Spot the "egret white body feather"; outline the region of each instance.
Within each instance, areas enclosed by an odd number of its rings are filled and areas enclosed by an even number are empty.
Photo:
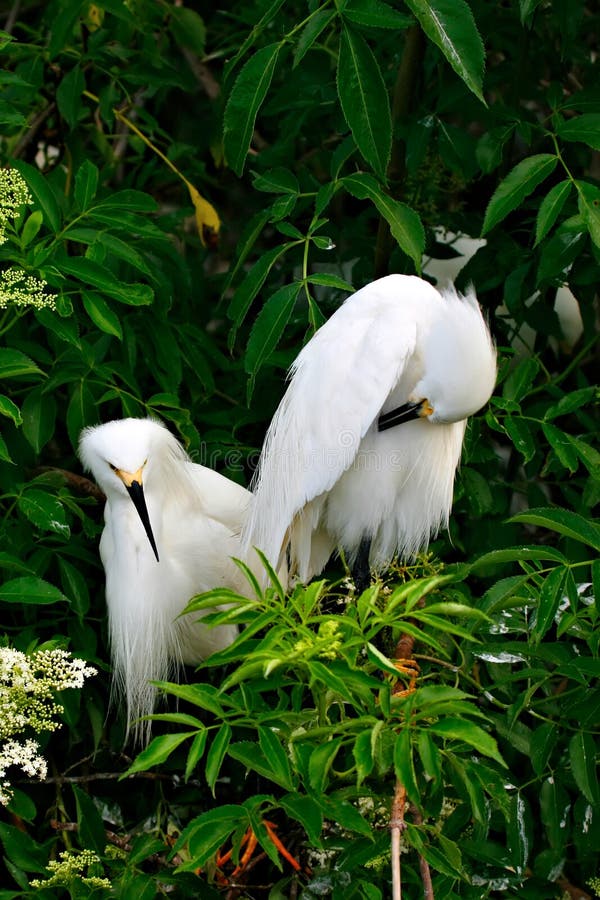
[[[80,438],[79,457],[106,494],[105,525],[100,542],[100,553],[105,571],[110,641],[114,667],[113,690],[125,698],[128,726],[133,728],[135,739],[148,738],[150,723],[134,724],[137,719],[153,712],[157,692],[149,681],[169,679],[182,663],[196,664],[213,652],[224,648],[237,637],[236,625],[210,628],[198,621],[198,614],[177,618],[193,595],[222,585],[242,590],[246,582],[231,557],[240,555],[240,530],[247,513],[251,493],[212,470],[192,462],[174,436],[157,420],[128,418],[85,429]],[[127,483],[136,476],[143,494],[156,553]]]
[[[392,275],[369,284],[348,298],[305,346],[291,367],[291,381],[268,430],[255,479],[255,498],[242,537],[243,552],[253,546],[262,550],[275,566],[289,555],[290,571],[304,581],[319,573],[336,547],[343,548],[351,564],[356,557],[363,538],[371,541],[370,563],[376,570],[385,567],[397,552],[408,558],[427,546],[430,537],[448,523],[452,502],[454,477],[460,456],[467,418],[488,402],[496,380],[496,354],[489,332],[473,293],[462,298],[452,287],[440,292],[427,282],[414,276]],[[378,417],[407,404],[416,410],[403,415],[401,424],[379,431]]]

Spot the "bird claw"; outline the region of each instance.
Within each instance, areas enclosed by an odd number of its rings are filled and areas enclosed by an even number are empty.
[[[416,660],[412,659],[395,659],[393,663],[399,674],[406,675],[409,679],[408,687],[400,689],[400,682],[397,682],[392,689],[392,694],[397,697],[406,696],[415,691],[417,679],[420,673],[420,668]]]

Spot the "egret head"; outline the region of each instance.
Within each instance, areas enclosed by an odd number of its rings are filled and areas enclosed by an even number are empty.
[[[153,490],[162,483],[160,470],[168,460],[183,452],[176,440],[159,421],[151,419],[126,418],[87,428],[82,432],[79,444],[79,455],[85,469],[91,472],[107,497],[108,501],[129,497],[137,510],[157,560],[159,556],[149,518],[144,490]]]
[[[451,288],[442,292],[443,302],[442,312],[423,339],[423,375],[408,399],[416,404],[415,415],[426,418],[432,423],[446,424],[465,420],[484,406],[488,401],[494,389],[497,374],[496,351],[488,328],[474,294],[470,292],[463,298]]]

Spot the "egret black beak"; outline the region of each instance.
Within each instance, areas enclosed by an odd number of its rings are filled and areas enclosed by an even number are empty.
[[[125,484],[128,492],[141,520],[152,548],[157,561],[159,563],[159,557],[155,541],[150,522],[142,485],[139,481],[134,480],[129,484]]]
[[[378,431],[383,431],[408,421],[420,418],[426,417],[432,414],[433,410],[427,399],[416,402],[408,402],[380,416],[377,421],[378,427]]]

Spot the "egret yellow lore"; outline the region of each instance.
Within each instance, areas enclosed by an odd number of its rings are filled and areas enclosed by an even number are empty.
[[[416,276],[391,275],[370,283],[349,297],[307,343],[291,367],[290,382],[267,433],[253,485],[255,496],[242,536],[242,553],[253,547],[261,549],[275,566],[288,556],[291,573],[304,582],[320,572],[336,548],[342,548],[363,588],[371,570],[382,570],[398,552],[405,559],[426,548],[431,537],[448,524],[453,495],[453,485],[468,418],[488,402],[496,381],[496,353],[487,325],[473,292],[461,297],[451,286],[441,291]]]
[[[113,692],[125,700],[128,726],[136,740],[148,740],[151,723],[137,721],[154,710],[156,693],[149,681],[169,679],[182,664],[197,664],[211,653],[229,645],[237,636],[237,626],[227,625],[211,628],[199,621],[199,613],[177,618],[193,595],[222,585],[242,591],[247,582],[231,558],[240,556],[240,530],[247,514],[251,493],[209,468],[193,463],[175,437],[159,421],[148,418],[127,418],[84,429],[80,437],[79,454],[85,469],[90,471],[106,495],[105,523],[100,542],[100,554],[105,571],[110,643],[114,667]]]

